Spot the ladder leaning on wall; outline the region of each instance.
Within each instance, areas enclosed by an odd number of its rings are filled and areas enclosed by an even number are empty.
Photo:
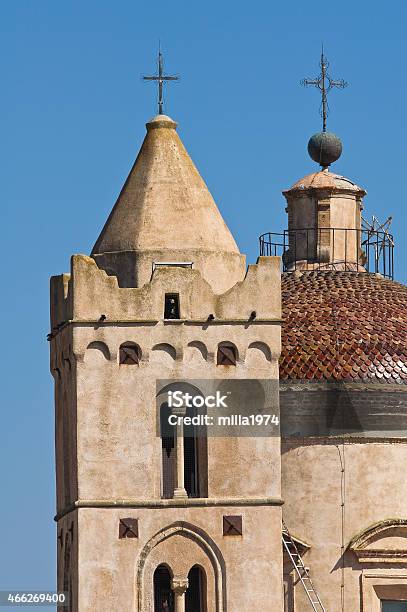
[[[283,521],[282,541],[284,548],[287,552],[294,568],[310,602],[313,610],[316,612],[326,612],[326,611],[312,583],[309,573],[302,560],[295,542]]]

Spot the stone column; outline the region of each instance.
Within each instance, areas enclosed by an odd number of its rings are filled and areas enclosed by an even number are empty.
[[[184,446],[183,425],[181,421],[179,425],[177,422],[176,437],[176,484],[173,496],[175,498],[187,498],[188,496],[185,489],[184,476]],[[172,412],[178,417],[184,417],[186,410],[184,406],[180,408],[173,408]]]
[[[189,584],[188,579],[182,576],[173,576],[171,587],[174,593],[175,597],[175,612],[185,612],[185,593],[187,589]]]

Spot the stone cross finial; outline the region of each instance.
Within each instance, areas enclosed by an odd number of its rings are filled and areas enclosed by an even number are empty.
[[[331,78],[327,71],[329,66],[329,63],[324,55],[324,51],[322,46],[321,58],[320,62],[321,72],[320,76],[319,76],[314,79],[304,79],[300,82],[305,86],[311,85],[317,87],[320,91],[322,96],[321,111],[321,115],[323,119],[323,132],[326,132],[327,117],[329,108],[328,105],[327,95],[331,89],[335,87],[343,89],[343,88],[347,87],[347,83],[343,79],[335,80]]]
[[[164,75],[163,58],[160,47],[159,46],[158,61],[158,75],[146,76],[143,77],[143,80],[150,81],[157,81],[158,85],[158,114],[161,115],[163,114],[163,85],[165,81],[179,81],[179,76]]]

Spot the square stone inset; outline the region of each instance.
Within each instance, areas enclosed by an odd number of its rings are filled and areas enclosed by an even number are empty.
[[[243,534],[242,519],[242,515],[231,515],[227,516],[223,516],[223,536],[239,536]]]
[[[119,539],[128,538],[138,538],[138,518],[121,518],[119,522]]]

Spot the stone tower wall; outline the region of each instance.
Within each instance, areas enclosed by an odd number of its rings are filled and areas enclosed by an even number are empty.
[[[208,438],[208,498],[162,499],[161,466],[161,439],[156,435],[155,379],[239,378],[278,379],[278,360],[280,352],[280,263],[278,258],[260,258],[257,265],[249,266],[245,279],[218,296],[197,270],[174,267],[157,268],[149,283],[139,288],[120,288],[116,278],[99,269],[92,258],[74,255],[70,274],[51,279],[51,318],[54,331],[51,343],[51,366],[56,380],[58,527],[62,543],[59,554],[59,584],[72,580],[73,610],[152,612],[152,573],[159,563],[166,563],[181,582],[195,563],[204,568],[207,577],[208,611],[251,609],[253,605],[281,610],[282,551],[281,544],[280,437],[263,438]],[[142,348],[139,366],[119,365],[118,354],[122,342],[134,341]],[[216,366],[217,345],[225,340],[234,343],[239,354],[236,366]],[[163,321],[164,294],[178,292],[182,319]],[[227,537],[222,532],[223,516],[240,515],[243,522],[243,536]],[[129,518],[138,519],[138,538],[119,538],[119,520]],[[70,568],[63,568],[65,539],[72,522],[74,534],[70,554]],[[241,579],[250,574],[250,587]],[[58,375],[57,363],[66,364]],[[256,319],[250,322],[251,311],[256,311]],[[208,323],[209,313],[214,315],[213,323]]]

